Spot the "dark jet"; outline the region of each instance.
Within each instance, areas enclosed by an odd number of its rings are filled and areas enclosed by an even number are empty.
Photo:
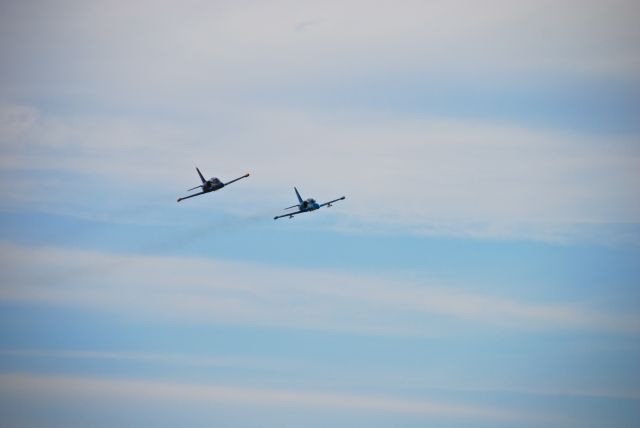
[[[176,202],[180,202],[182,200],[207,193],[218,190],[232,183],[247,177],[251,174],[248,173],[240,177],[230,181],[226,183],[222,183],[218,178],[212,178],[206,181],[202,174],[197,167],[195,167],[202,182],[202,184],[187,190],[190,191],[200,188],[202,191],[185,197],[178,198]]]
[[[295,192],[299,202],[299,204],[288,207],[284,210],[295,208],[299,210],[295,212],[291,212],[287,214],[274,217],[274,220],[277,220],[278,218],[287,217],[291,218],[295,215],[306,212],[314,211],[324,206],[331,207],[333,203],[345,199],[345,196],[325,203],[319,204],[313,199],[311,198],[304,200],[301,197],[297,189],[294,187]]]

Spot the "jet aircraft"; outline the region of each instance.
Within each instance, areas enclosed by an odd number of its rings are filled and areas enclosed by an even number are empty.
[[[190,198],[207,193],[218,190],[232,183],[247,177],[251,174],[248,173],[240,177],[230,181],[226,183],[221,182],[219,179],[214,177],[206,181],[204,177],[197,167],[196,168],[197,172],[202,182],[202,184],[187,190],[190,191],[200,188],[202,191],[185,197],[178,198],[176,202],[180,202],[182,200]]]
[[[290,207],[285,208],[285,210],[294,208],[298,208],[298,211],[285,214],[286,215],[275,216],[273,220],[277,220],[279,218],[286,217],[293,218],[293,216],[301,213],[313,211],[318,209],[324,206],[331,207],[333,203],[345,199],[345,195],[339,198],[325,203],[319,204],[312,198],[307,199],[303,200],[298,191],[294,186],[294,189],[299,203]]]

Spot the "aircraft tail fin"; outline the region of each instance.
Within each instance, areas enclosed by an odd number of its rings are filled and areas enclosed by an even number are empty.
[[[299,202],[301,204],[303,203],[303,199],[301,197],[296,187],[294,187],[295,192]]]
[[[204,184],[206,181],[204,177],[198,168],[196,166],[196,169],[198,173],[198,175],[199,175],[202,182]]]

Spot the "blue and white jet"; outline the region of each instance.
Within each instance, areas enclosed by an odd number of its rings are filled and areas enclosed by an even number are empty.
[[[202,184],[187,190],[190,191],[200,188],[201,192],[197,193],[184,197],[178,198],[176,202],[180,202],[182,200],[190,198],[214,191],[218,190],[232,183],[244,178],[249,177],[250,174],[248,173],[240,177],[230,181],[226,183],[221,182],[219,179],[214,177],[207,180],[204,177],[196,166],[196,170],[202,182]]]
[[[299,210],[297,211],[288,213],[284,215],[276,216],[274,218],[275,221],[279,218],[286,217],[293,218],[295,215],[306,212],[314,211],[324,206],[331,207],[333,203],[345,199],[345,196],[333,200],[325,203],[319,204],[312,198],[307,199],[303,200],[298,191],[294,186],[294,190],[296,194],[299,204],[298,204],[285,208],[285,210],[296,208]]]

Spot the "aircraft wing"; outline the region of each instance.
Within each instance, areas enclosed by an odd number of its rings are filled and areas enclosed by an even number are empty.
[[[239,180],[250,176],[250,174],[248,173],[240,177],[230,181],[226,183],[224,183],[225,186],[230,184]]]
[[[327,202],[324,203],[319,205],[319,207],[328,206],[329,206],[335,202],[346,199],[344,195],[343,197]]]
[[[200,192],[184,197],[179,198],[178,197],[177,202],[183,201],[182,200],[186,199],[207,193],[208,192]]]
[[[291,217],[293,216],[301,213],[305,211],[295,211],[297,212],[293,212],[278,216],[274,217],[274,220],[277,220],[278,218],[287,217]]]

